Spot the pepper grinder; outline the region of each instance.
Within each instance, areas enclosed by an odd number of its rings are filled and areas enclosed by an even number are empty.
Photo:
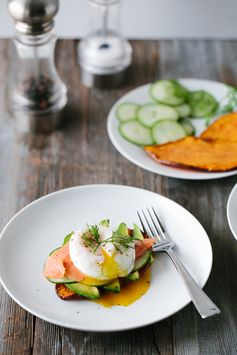
[[[8,9],[11,16],[14,20],[16,33],[14,38],[15,50],[15,61],[12,70],[8,90],[8,106],[16,124],[18,129],[25,132],[42,133],[49,133],[58,127],[62,120],[63,110],[67,102],[67,90],[65,85],[59,77],[55,66],[54,57],[54,53],[56,38],[53,32],[54,23],[53,19],[58,11],[59,5],[58,0],[8,0]]]
[[[132,57],[132,50],[131,46],[127,40],[121,36],[119,27],[120,17],[120,10],[121,0],[89,0],[90,8],[90,30],[88,34],[79,44],[79,61],[81,69],[83,83],[88,87],[95,86],[103,88],[117,86],[123,83],[126,76],[126,70],[131,63]]]

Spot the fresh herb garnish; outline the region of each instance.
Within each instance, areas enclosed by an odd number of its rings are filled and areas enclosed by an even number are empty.
[[[220,101],[215,111],[205,117],[206,122],[206,126],[208,126],[211,122],[212,119],[217,116],[220,115],[227,113],[232,112],[237,109],[237,87],[229,86],[231,85],[226,85],[228,89],[227,93]]]
[[[94,253],[102,244],[111,243],[113,244],[116,250],[121,252],[124,250],[122,249],[134,248],[134,242],[141,239],[139,239],[133,236],[127,235],[128,236],[121,235],[117,232],[113,232],[112,236],[102,241],[100,240],[99,229],[97,225],[88,226],[88,229],[81,237],[85,245],[86,246],[90,248]]]

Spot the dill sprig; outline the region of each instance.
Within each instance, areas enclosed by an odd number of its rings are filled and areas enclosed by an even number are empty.
[[[88,225],[88,230],[82,235],[82,239],[86,247],[89,247],[94,252],[103,244],[112,243],[117,251],[119,251],[122,253],[124,249],[133,248],[135,247],[135,243],[133,243],[137,240],[141,240],[133,236],[127,235],[125,236],[118,233],[117,231],[113,232],[112,236],[102,241],[101,240],[100,238],[98,225]]]
[[[120,235],[118,232],[114,232],[112,236],[111,237],[106,239],[103,241],[99,242],[99,243],[94,250],[94,253],[98,248],[98,247],[102,245],[102,244],[111,243],[112,243],[117,251],[123,252],[123,249],[127,249],[132,248],[133,250],[135,246],[134,242],[137,240],[141,240],[139,239],[129,235],[125,236]]]

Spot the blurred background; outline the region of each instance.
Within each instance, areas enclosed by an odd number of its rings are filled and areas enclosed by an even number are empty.
[[[216,0],[123,0],[121,28],[124,35],[131,39],[147,39],[192,38],[213,38],[226,39],[237,38],[237,0],[224,0],[220,1]],[[57,16],[56,25],[56,31],[58,35],[63,38],[79,38],[87,33],[88,25],[89,3],[85,0],[60,0],[60,11]],[[0,37],[7,37],[11,36],[14,30],[6,7],[6,0],[0,0]]]

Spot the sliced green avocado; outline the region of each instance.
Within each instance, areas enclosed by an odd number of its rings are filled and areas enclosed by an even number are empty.
[[[65,286],[69,288],[72,291],[81,296],[91,299],[96,299],[100,297],[100,294],[98,288],[94,286],[91,286],[85,285],[81,283],[73,283],[71,284],[65,284]]]
[[[139,272],[137,271],[133,271],[133,272],[129,274],[126,278],[127,279],[133,281],[135,281],[139,279]]]
[[[143,240],[144,238],[142,233],[139,227],[137,226],[139,225],[134,224],[133,235],[136,239]]]
[[[109,219],[105,219],[103,220],[98,224],[105,227],[109,227],[110,222]]]
[[[111,282],[103,286],[103,288],[107,291],[115,293],[119,293],[120,291],[120,284],[118,279],[116,279]]]
[[[118,228],[117,231],[118,234],[122,236],[127,236],[129,235],[128,230],[128,229],[125,223],[121,223]]]
[[[65,236],[63,243],[63,246],[68,243],[74,233],[73,231],[71,232]]]
[[[149,262],[150,262],[150,258],[152,254],[151,250],[148,250],[147,252],[138,259],[135,262],[133,271],[136,271],[140,269],[144,266]]]
[[[64,283],[62,284],[74,283],[77,281],[66,278],[47,278],[50,282],[55,283]]]

